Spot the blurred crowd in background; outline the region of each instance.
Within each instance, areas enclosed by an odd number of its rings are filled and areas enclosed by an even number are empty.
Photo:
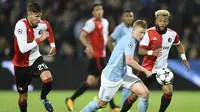
[[[159,9],[166,9],[170,11],[171,15],[170,19],[169,28],[173,29],[178,33],[186,51],[186,54],[189,59],[200,59],[200,0],[31,0],[38,3],[42,6],[43,10],[43,14],[42,18],[48,21],[53,29],[56,42],[57,50],[57,54],[56,58],[60,58],[64,59],[70,57],[76,59],[80,58],[85,57],[83,45],[80,43],[79,38],[80,32],[86,21],[87,20],[92,17],[92,7],[95,2],[97,3],[101,2],[103,4],[104,12],[104,17],[108,19],[109,23],[109,32],[111,33],[117,25],[121,23],[121,15],[123,10],[130,9],[134,12],[135,19],[143,19],[147,21],[149,26],[150,27],[154,26],[155,17],[154,16],[154,12]],[[13,39],[14,37],[13,32],[16,22],[20,19],[26,17],[26,5],[31,1],[29,0],[0,0],[0,59],[12,59],[13,55]],[[40,44],[40,48],[41,54],[47,54],[49,51],[49,45],[48,41],[45,43]],[[170,54],[170,58],[178,58],[178,55],[175,53],[177,49],[172,49]]]

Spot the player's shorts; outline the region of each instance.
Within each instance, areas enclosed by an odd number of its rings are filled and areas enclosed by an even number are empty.
[[[121,86],[122,87],[123,87],[127,89],[130,89],[131,85],[132,85],[137,82],[140,82],[141,81],[138,77],[133,74],[128,74],[127,76],[127,74],[123,77],[124,78],[116,82],[108,80],[109,79],[105,78],[105,77],[102,73],[101,80],[101,86],[99,92],[99,97],[102,101],[109,102],[114,96]]]
[[[101,73],[105,66],[105,58],[92,58],[89,60],[88,73],[88,74],[93,75],[96,77],[100,77]]]
[[[157,83],[156,77],[156,73],[153,73],[151,77],[147,78],[145,73],[141,72],[140,71],[137,75],[142,81],[148,89],[152,84],[153,83]]]
[[[32,81],[32,77],[39,77],[42,72],[44,71],[48,71],[48,68],[46,64],[44,63],[43,58],[41,55],[39,58],[37,58],[33,64],[34,65],[32,65],[28,67],[20,67],[16,66],[14,67],[15,69],[15,80],[18,92],[22,94],[27,92],[28,90],[28,86],[31,82]]]
[[[129,66],[127,64],[127,70],[126,75],[132,75],[133,73],[133,69]]]

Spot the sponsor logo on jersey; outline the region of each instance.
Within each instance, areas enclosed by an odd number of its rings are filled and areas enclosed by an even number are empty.
[[[162,46],[162,50],[166,50],[170,48],[169,46]]]

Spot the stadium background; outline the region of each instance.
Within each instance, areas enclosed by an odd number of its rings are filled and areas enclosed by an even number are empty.
[[[131,9],[134,13],[136,19],[143,19],[147,21],[149,26],[150,27],[154,25],[154,11],[158,9],[165,9],[169,10],[171,14],[169,27],[176,31],[178,33],[186,51],[186,54],[192,67],[191,72],[187,72],[182,66],[178,55],[176,51],[175,47],[172,48],[170,54],[169,68],[172,69],[175,75],[174,85],[175,91],[182,94],[183,90],[188,90],[184,94],[186,98],[192,96],[193,90],[199,94],[200,84],[200,69],[199,71],[200,63],[200,0],[31,0],[42,5],[43,11],[43,19],[46,19],[51,25],[53,29],[56,42],[57,52],[57,56],[53,58],[46,56],[49,50],[49,45],[47,41],[44,43],[40,44],[40,50],[43,55],[46,62],[53,74],[55,82],[54,83],[53,90],[74,90],[84,81],[87,76],[86,70],[88,62],[87,58],[83,52],[84,48],[79,41],[79,34],[86,20],[92,17],[91,10],[93,3],[102,2],[104,9],[104,17],[108,19],[110,26],[109,28],[110,34],[121,21],[121,14],[124,9]],[[13,94],[12,89],[14,82],[13,71],[11,61],[13,54],[13,32],[15,23],[20,19],[26,16],[26,5],[29,0],[0,0],[0,77],[0,96],[3,95]],[[33,85],[34,89],[39,89],[41,88],[39,80],[33,80]],[[70,91],[62,91],[63,96],[70,95]],[[158,90],[158,86],[154,85],[151,89]],[[200,112],[200,108],[197,106],[195,112]],[[11,112],[4,110],[0,110],[0,112]],[[5,100],[1,96],[0,101]],[[199,95],[197,95],[197,99],[200,99]],[[97,88],[93,89],[97,91]],[[94,95],[98,93],[93,93]],[[159,104],[159,99],[157,103]],[[200,102],[196,103],[200,104]],[[108,56],[109,58],[109,51]]]

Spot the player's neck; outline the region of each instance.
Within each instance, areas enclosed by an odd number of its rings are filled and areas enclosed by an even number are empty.
[[[133,31],[131,34],[134,39],[135,37],[135,33]]]
[[[102,21],[102,18],[97,18],[95,17],[96,20]]]
[[[135,33],[134,34],[134,30],[131,34],[133,39],[134,38],[136,41],[137,44],[139,41],[141,41],[136,38],[137,37]]]
[[[123,23],[124,25],[129,28],[131,25],[127,24],[124,22]]]
[[[31,28],[35,28],[37,26],[35,26],[31,23],[29,18],[27,16],[26,20],[27,18],[28,23]]]
[[[161,30],[157,25],[156,27],[156,31],[160,34],[165,34],[167,31],[167,27],[163,30]]]

